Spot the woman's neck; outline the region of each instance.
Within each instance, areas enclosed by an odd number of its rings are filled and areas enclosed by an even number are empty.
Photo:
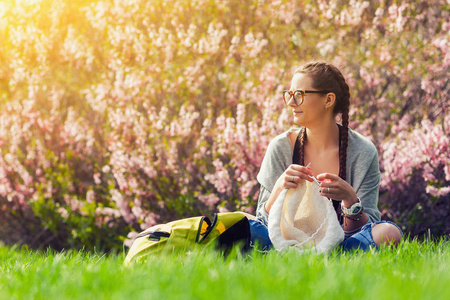
[[[313,126],[307,127],[307,140],[308,148],[313,149],[320,152],[328,150],[331,148],[339,147],[339,129],[337,125],[333,119],[332,121],[321,124],[318,126]]]

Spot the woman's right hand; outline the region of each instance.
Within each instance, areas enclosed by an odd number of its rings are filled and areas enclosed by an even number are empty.
[[[314,181],[310,176],[314,176],[314,175],[310,168],[303,166],[295,164],[291,164],[286,170],[279,178],[274,186],[282,190],[292,188],[297,188],[299,182],[306,180],[312,182]]]
[[[265,204],[265,210],[269,213],[272,206],[275,201],[283,189],[297,188],[299,182],[306,180],[312,182],[314,180],[307,175],[314,176],[313,172],[307,167],[295,164],[291,164],[285,171],[278,179],[274,187],[268,200]]]

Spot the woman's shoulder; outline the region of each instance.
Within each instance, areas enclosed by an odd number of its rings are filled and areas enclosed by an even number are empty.
[[[349,141],[349,145],[348,143],[349,150],[347,151],[356,152],[364,152],[368,154],[370,153],[375,154],[377,154],[377,149],[373,142],[367,137],[363,135],[356,131],[349,128],[349,134],[348,132]]]
[[[293,130],[294,129],[290,129],[276,136],[270,141],[269,145],[276,146],[283,145],[289,142],[290,141]]]
[[[292,128],[278,135],[271,140],[268,147],[272,149],[272,150],[279,149],[286,151],[286,148],[288,145],[292,147],[289,148],[293,148],[296,139],[299,133],[300,129],[301,128]]]

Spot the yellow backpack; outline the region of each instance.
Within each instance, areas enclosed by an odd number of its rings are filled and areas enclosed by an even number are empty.
[[[128,265],[133,262],[142,260],[151,255],[156,255],[160,253],[178,253],[183,251],[187,252],[213,244],[215,248],[227,255],[233,245],[239,242],[243,252],[249,250],[250,240],[250,228],[248,220],[243,213],[236,212],[230,213],[219,213],[215,214],[213,222],[206,216],[193,217],[174,221],[164,224],[157,225],[147,229],[139,234],[130,249],[125,259],[124,265]]]

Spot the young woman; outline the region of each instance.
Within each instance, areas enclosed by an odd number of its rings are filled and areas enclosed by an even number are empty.
[[[350,97],[349,88],[341,72],[333,65],[322,62],[311,62],[297,69],[292,79],[289,91],[283,91],[283,100],[292,111],[294,124],[300,125],[300,129],[292,129],[274,138],[269,145],[257,178],[261,186],[257,209],[257,220],[250,220],[252,241],[257,241],[263,249],[271,246],[267,228],[267,220],[272,206],[282,190],[297,187],[298,183],[304,180],[313,181],[309,176],[315,176],[320,182],[320,194],[332,199],[336,212],[345,232],[345,240],[341,246],[346,250],[356,248],[367,249],[377,247],[383,243],[399,243],[402,238],[402,232],[395,224],[379,220],[381,215],[377,207],[380,178],[377,151],[373,143],[358,133],[348,128]],[[335,124],[337,114],[341,114],[342,125]]]

